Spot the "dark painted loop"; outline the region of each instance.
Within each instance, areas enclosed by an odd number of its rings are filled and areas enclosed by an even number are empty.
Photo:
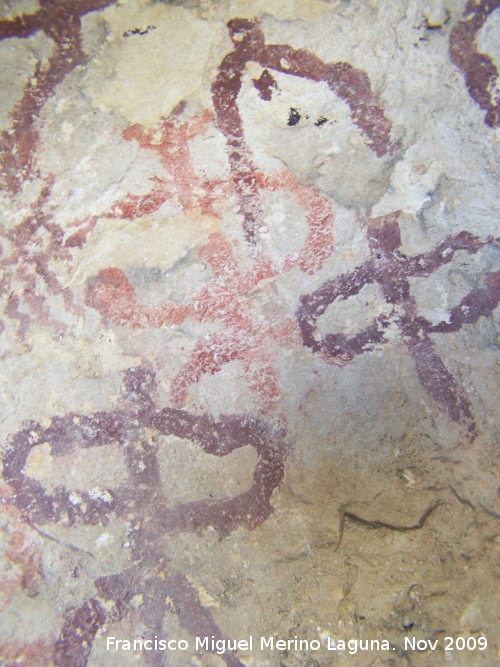
[[[160,632],[167,609],[167,598],[172,600],[180,625],[196,636],[212,636],[224,640],[223,633],[200,602],[197,593],[182,573],[169,565],[162,551],[162,535],[184,532],[198,532],[211,526],[217,530],[221,539],[240,527],[253,530],[273,513],[270,496],[283,480],[285,460],[290,448],[284,441],[285,434],[261,419],[248,416],[223,416],[217,421],[205,415],[196,415],[183,410],[157,407],[155,401],[156,382],[154,373],[146,367],[130,368],[124,376],[122,397],[114,410],[87,415],[73,413],[53,419],[47,429],[33,421],[14,436],[3,457],[4,479],[11,488],[10,502],[22,512],[32,524],[98,524],[107,522],[110,514],[125,518],[133,527],[128,535],[132,566],[125,572],[95,580],[99,597],[89,598],[79,609],[66,609],[64,623],[55,648],[54,663],[60,667],[86,667],[95,636],[102,626],[119,620],[130,606],[135,595],[143,595],[143,601],[138,610],[144,623],[153,632]],[[250,490],[233,497],[189,502],[170,508],[164,493],[157,454],[159,445],[152,444],[144,438],[145,429],[190,440],[198,445],[208,454],[223,457],[244,446],[252,446],[259,455]],[[128,478],[116,489],[97,490],[94,494],[59,487],[48,494],[39,482],[27,476],[24,469],[33,446],[49,443],[54,458],[79,450],[102,446],[112,442],[121,447],[127,466]],[[229,651],[222,656],[228,667],[244,667],[236,655]],[[164,654],[157,653],[155,665],[164,665]],[[112,610],[102,604],[100,599],[115,602]]]
[[[314,353],[320,353],[344,363],[386,341],[384,333],[392,321],[397,323],[409,351],[414,360],[420,382],[451,420],[464,425],[469,440],[473,440],[476,434],[471,404],[464,389],[449,372],[435,351],[430,333],[447,333],[458,330],[465,324],[474,324],[482,317],[491,315],[500,302],[500,271],[492,273],[485,279],[483,287],[471,290],[450,313],[449,321],[433,325],[426,319],[418,315],[416,302],[411,293],[409,277],[427,277],[442,266],[452,261],[455,253],[460,250],[473,254],[487,245],[498,245],[498,240],[491,237],[485,241],[467,231],[446,238],[431,251],[414,257],[407,257],[397,249],[402,245],[397,213],[369,220],[368,239],[372,258],[349,273],[326,282],[310,295],[303,295],[296,315],[303,342]],[[380,315],[370,326],[350,338],[341,333],[330,333],[321,337],[317,325],[318,320],[337,299],[345,300],[359,293],[362,288],[371,283],[379,284],[385,301],[395,306],[390,319]]]
[[[317,82],[325,81],[332,91],[348,104],[353,121],[367,138],[367,145],[380,157],[393,154],[400,148],[400,144],[391,139],[392,124],[386,117],[383,107],[373,92],[368,75],[347,63],[326,63],[313,53],[302,49],[295,49],[288,45],[266,45],[264,36],[258,22],[245,19],[234,19],[227,24],[235,49],[224,57],[212,86],[212,95],[217,125],[233,150],[229,152],[231,179],[239,200],[244,219],[243,227],[248,243],[256,243],[263,216],[260,209],[258,186],[255,180],[249,179],[247,175],[256,173],[251,161],[251,152],[245,140],[243,123],[238,108],[238,99],[246,66],[250,62],[259,63],[264,69],[263,75],[253,82],[264,100],[270,100],[275,83],[269,70],[274,70],[289,75]],[[291,109],[288,121],[289,126],[297,125],[301,119],[298,109]]]

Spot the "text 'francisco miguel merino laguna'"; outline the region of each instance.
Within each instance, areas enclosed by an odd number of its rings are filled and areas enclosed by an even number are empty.
[[[224,639],[212,637],[195,637],[194,651],[205,651],[222,655],[229,651],[234,651],[271,650],[283,651],[287,650],[304,651],[319,651],[322,646],[326,649],[332,651],[348,651],[351,655],[360,650],[378,650],[387,651],[391,649],[388,640],[362,640],[352,639],[347,641],[341,640],[334,641],[328,636],[325,641],[300,639],[296,636],[292,639],[277,639],[273,637],[261,637],[254,642],[253,636],[240,640]],[[188,651],[190,646],[187,640],[159,639],[156,635],[153,639],[137,639],[133,641],[118,639],[114,637],[107,637],[107,650],[142,651]]]

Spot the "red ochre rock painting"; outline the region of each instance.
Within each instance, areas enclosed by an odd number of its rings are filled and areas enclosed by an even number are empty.
[[[459,21],[452,31],[450,39],[450,55],[452,61],[464,75],[468,91],[473,100],[486,112],[485,123],[492,128],[500,126],[500,85],[499,78],[500,74],[493,60],[486,54],[478,52],[475,42],[476,36],[494,10],[500,8],[500,0],[470,0],[467,4],[461,21]]]
[[[212,86],[212,95],[217,125],[226,138],[231,169],[231,180],[239,199],[244,218],[244,229],[247,240],[254,244],[262,227],[262,219],[257,195],[259,184],[250,156],[250,151],[244,136],[244,128],[238,106],[238,96],[241,89],[243,75],[248,62],[254,62],[268,69],[317,82],[325,82],[336,95],[348,104],[353,122],[358,126],[365,136],[368,144],[378,157],[394,153],[400,145],[391,139],[392,124],[385,116],[383,108],[371,89],[369,78],[366,73],[345,62],[325,63],[313,53],[285,45],[266,44],[258,22],[245,19],[234,19],[227,24],[235,49],[224,57]],[[269,72],[254,83],[263,99],[270,99],[274,82]]]
[[[74,302],[73,292],[64,286],[57,273],[55,262],[66,263],[72,260],[71,249],[65,246],[65,230],[55,222],[49,203],[53,183],[50,179],[41,189],[29,212],[20,223],[11,228],[2,231],[4,247],[0,249],[0,268],[2,272],[0,283],[0,294],[5,302],[4,315],[11,320],[20,322],[16,333],[20,340],[24,340],[33,320],[52,329],[54,336],[58,338],[65,333],[67,324],[54,318],[47,297],[61,297],[65,310],[75,315],[83,315],[85,309]],[[0,334],[4,331],[6,324],[0,319]]]
[[[421,384],[453,422],[464,426],[466,442],[472,442],[477,434],[471,404],[465,390],[447,369],[435,350],[435,346],[429,334],[457,332],[466,324],[475,324],[480,317],[490,316],[500,301],[500,271],[492,272],[485,278],[483,287],[473,289],[450,311],[449,320],[434,324],[419,314],[416,300],[411,294],[409,277],[425,278],[442,266],[450,262],[457,251],[465,251],[472,255],[488,244],[500,245],[500,238],[489,238],[485,241],[466,231],[447,237],[432,250],[409,258],[399,251],[401,240],[399,224],[399,211],[391,214],[368,220],[368,239],[371,258],[352,271],[327,281],[311,294],[302,296],[301,305],[296,314],[302,334],[303,343],[313,351],[321,354],[326,361],[333,361],[342,365],[348,363],[357,355],[373,350],[375,346],[386,343],[385,332],[391,323],[396,323],[415,364]],[[317,327],[317,321],[331,304],[340,299],[345,300],[359,293],[364,286],[374,283],[380,284],[385,302],[394,306],[391,314],[378,316],[370,326],[351,337],[337,333],[321,336]]]
[[[102,9],[114,3],[116,0],[66,0],[59,2],[52,0],[40,0],[38,10],[31,14],[23,14],[11,20],[0,20],[0,39],[13,38],[27,38],[42,30],[54,43],[54,52],[49,59],[46,67],[38,61],[33,74],[25,88],[22,98],[11,114],[12,126],[0,136],[0,162],[2,177],[8,189],[14,194],[20,190],[24,181],[35,174],[34,157],[39,141],[39,130],[37,126],[40,112],[49,98],[53,96],[58,85],[78,66],[84,65],[88,58],[82,48],[81,18],[90,12]]]
[[[19,102],[11,113],[11,127],[0,135],[0,180],[7,191],[16,196],[28,180],[40,176],[34,163],[39,141],[39,115],[46,102],[55,94],[57,87],[75,67],[86,64],[87,56],[82,49],[81,18],[90,12],[102,9],[112,4],[115,0],[66,0],[59,2],[40,0],[39,7],[33,14],[23,14],[11,20],[0,20],[0,40],[11,38],[27,38],[41,30],[54,42],[54,51],[46,64],[38,62]],[[64,334],[66,326],[50,317],[50,306],[45,302],[48,296],[61,296],[66,309],[77,315],[83,314],[83,308],[74,305],[72,291],[64,287],[52,265],[53,260],[69,261],[71,243],[65,245],[65,232],[61,226],[55,223],[48,204],[54,181],[50,176],[40,187],[39,193],[23,221],[11,229],[1,230],[4,243],[0,250],[0,267],[2,271],[0,294],[5,300],[4,315],[10,319],[19,321],[18,336],[23,341],[33,319],[52,328],[56,337]],[[7,325],[0,319],[0,335]]]
[[[143,366],[126,371],[122,396],[115,410],[90,415],[70,413],[62,417],[55,417],[46,428],[32,421],[12,437],[3,457],[3,473],[7,489],[4,493],[5,500],[34,528],[61,523],[65,525],[105,525],[114,517],[125,519],[133,527],[127,537],[130,545],[131,566],[122,572],[95,580],[96,595],[77,608],[69,608],[64,613],[64,622],[54,649],[54,664],[65,667],[86,666],[96,634],[104,626],[120,620],[132,611],[132,597],[144,596],[138,611],[143,622],[149,628],[151,637],[161,634],[167,607],[167,597],[172,600],[180,625],[196,636],[212,636],[223,639],[223,635],[184,574],[170,564],[164,553],[161,536],[190,532],[198,533],[210,526],[223,538],[239,527],[252,531],[272,514],[271,496],[282,481],[285,461],[290,449],[283,430],[275,429],[263,420],[250,417],[221,416],[218,422],[205,415],[197,415],[178,409],[157,407],[154,396],[156,387],[154,374]],[[170,507],[164,492],[157,455],[158,446],[146,434],[146,429],[160,435],[173,435],[191,441],[213,456],[223,457],[243,446],[253,446],[258,456],[251,488],[242,494],[229,498],[193,501]],[[23,471],[32,448],[42,443],[49,443],[54,458],[81,449],[87,449],[113,443],[123,449],[129,475],[120,487],[103,490],[98,495],[78,490],[79,503],[74,503],[75,493],[59,485],[50,493],[36,480],[27,476]],[[229,667],[242,667],[241,661],[230,651],[221,656]],[[149,665],[163,665],[163,656],[160,652],[144,657]]]
[[[2,521],[1,531],[2,539],[0,543],[5,559],[10,566],[3,568],[0,577],[0,613],[8,608],[16,591],[20,588],[29,598],[38,595],[43,574],[40,541],[34,531],[27,525],[19,511],[8,503],[8,497],[11,490],[3,484],[0,488],[0,514]]]
[[[210,235],[207,243],[200,250],[197,256],[212,269],[213,279],[187,303],[168,302],[154,308],[144,306],[138,301],[135,290],[122,270],[115,268],[104,269],[87,285],[85,303],[95,308],[105,317],[117,325],[128,328],[155,328],[177,326],[188,320],[204,324],[217,323],[223,324],[223,332],[207,335],[209,339],[199,339],[183,368],[172,381],[170,392],[173,405],[181,406],[185,401],[189,388],[197,383],[204,374],[217,374],[229,361],[238,360],[243,364],[248,385],[258,398],[262,410],[267,411],[281,394],[275,362],[276,350],[284,345],[293,343],[300,344],[300,338],[294,317],[285,315],[281,319],[263,320],[253,316],[253,307],[248,295],[280,274],[280,267],[266,260],[256,261],[248,271],[244,272],[240,269],[234,247],[221,233]],[[288,270],[294,266],[315,265],[323,262],[322,255],[331,253],[329,245],[321,246],[321,252],[309,254],[309,246],[307,242],[300,253],[283,258],[283,270]],[[331,222],[330,203],[322,199],[310,202],[313,211],[311,227],[315,222]],[[328,228],[318,234],[320,240],[326,237],[330,242],[331,232]],[[313,199],[306,191],[301,200]],[[310,245],[314,247],[315,241],[313,228]]]
[[[155,150],[172,179],[166,182],[157,178],[148,196],[129,196],[117,203],[106,217],[136,218],[154,212],[170,197],[176,196],[186,211],[198,208],[205,214],[220,217],[216,203],[235,192],[238,198],[246,240],[253,246],[264,226],[259,193],[265,190],[283,190],[307,211],[308,234],[301,251],[273,263],[256,253],[252,269],[244,274],[239,270],[234,248],[222,234],[212,235],[199,254],[215,273],[213,281],[187,304],[166,303],[154,309],[141,306],[123,270],[111,268],[103,270],[90,283],[86,292],[86,305],[93,307],[117,325],[133,328],[179,325],[188,318],[199,322],[219,321],[224,325],[224,333],[212,335],[208,341],[198,341],[188,362],[172,382],[171,397],[174,405],[183,405],[188,389],[206,373],[214,374],[230,361],[237,359],[243,363],[249,387],[261,398],[263,411],[268,410],[281,393],[274,364],[272,345],[281,345],[299,340],[293,318],[266,326],[253,323],[247,294],[261,283],[296,267],[310,275],[319,270],[333,251],[331,201],[315,188],[303,186],[287,171],[273,176],[263,174],[254,167],[238,106],[238,98],[246,65],[254,61],[266,69],[256,85],[263,99],[270,99],[275,83],[267,68],[298,77],[324,82],[349,105],[354,123],[361,129],[373,151],[379,156],[394,153],[399,145],[391,140],[391,124],[371,89],[368,75],[346,63],[326,64],[310,52],[285,45],[267,45],[257,22],[237,19],[228,24],[235,48],[223,60],[212,86],[215,123],[226,139],[230,168],[229,183],[202,181],[194,172],[189,153],[189,140],[206,129],[212,118],[208,111],[181,123],[182,105],[154,132],[135,125],[125,131],[124,138],[137,140],[142,147]],[[78,245],[95,224],[96,218],[84,222],[70,242]]]
[[[283,191],[306,211],[307,234],[302,249],[273,261],[253,252],[251,268],[244,273],[240,268],[238,248],[221,233],[212,234],[198,253],[199,258],[209,266],[213,274],[213,280],[187,303],[168,302],[154,308],[143,306],[138,300],[134,289],[121,269],[109,267],[88,282],[84,303],[118,326],[129,328],[156,328],[176,326],[186,321],[223,324],[224,331],[197,342],[184,368],[172,381],[171,396],[173,405],[180,406],[184,403],[189,387],[197,383],[204,374],[215,374],[231,361],[239,360],[243,365],[249,387],[259,397],[262,410],[267,411],[281,394],[275,363],[275,347],[294,342],[300,344],[300,338],[293,315],[278,321],[256,321],[249,295],[280,275],[296,267],[307,274],[316,273],[333,251],[332,202],[316,188],[301,185],[289,172],[283,171],[276,175],[266,175],[254,169],[254,182],[259,191]],[[171,176],[171,180],[155,178],[151,192],[144,196],[129,195],[112,207],[111,211],[100,217],[108,219],[136,219],[154,212],[168,199],[175,196],[186,212],[197,209],[205,214],[220,218],[217,202],[230,195],[231,183],[202,181],[194,172],[189,152],[189,140],[206,130],[212,117],[207,111],[181,122],[182,106],[171,118],[164,121],[157,133],[135,125],[124,131],[125,138],[137,140],[142,147],[155,150]],[[65,242],[72,246],[81,245],[97,221],[96,217],[80,222],[80,229]]]
[[[261,323],[253,320],[251,308],[247,302],[249,292],[275,273],[267,263],[260,264],[245,274],[240,273],[229,242],[220,234],[213,234],[198,255],[212,267],[215,277],[193,300],[191,304],[166,303],[156,308],[147,308],[139,303],[134,289],[121,269],[105,269],[89,284],[85,302],[116,324],[130,328],[156,328],[180,324],[189,318],[202,323],[219,322],[225,327],[223,332],[210,335],[208,340],[199,339],[182,370],[172,379],[170,390],[172,405],[180,406],[185,402],[189,388],[197,383],[204,374],[216,374],[230,361],[239,360],[243,365],[248,386],[257,395],[262,410],[267,411],[281,394],[275,362],[275,351],[285,344],[294,342],[300,344],[297,326],[292,316],[286,317],[280,322]]]

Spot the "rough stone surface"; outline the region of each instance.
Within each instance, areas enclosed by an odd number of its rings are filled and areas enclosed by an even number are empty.
[[[0,4],[0,289],[2,476],[0,482],[0,664],[8,666],[332,667],[500,666],[500,414],[499,410],[500,338],[500,1],[228,0],[6,0]],[[140,650],[133,640],[175,642],[176,650]],[[132,645],[108,648],[110,638]]]

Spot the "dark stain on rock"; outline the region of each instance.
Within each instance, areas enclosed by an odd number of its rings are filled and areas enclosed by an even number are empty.
[[[453,259],[455,253],[460,250],[474,254],[487,245],[500,243],[500,238],[495,239],[491,237],[484,241],[466,231],[447,237],[431,251],[409,258],[398,251],[401,241],[398,212],[368,220],[368,236],[371,258],[350,272],[327,281],[313,293],[301,297],[301,305],[296,314],[304,343],[314,352],[336,359],[341,363],[348,363],[357,355],[373,350],[375,346],[387,342],[384,334],[391,322],[397,323],[404,341],[413,359],[420,382],[451,420],[464,426],[466,441],[471,442],[477,435],[470,401],[464,389],[451,374],[435,351],[435,346],[429,334],[457,331],[466,324],[475,324],[480,317],[490,316],[500,302],[500,271],[493,272],[484,281],[484,286],[471,291],[451,310],[449,320],[435,325],[418,313],[417,304],[411,293],[409,277],[425,278]],[[351,337],[341,334],[328,334],[323,337],[318,333],[317,322],[329,306],[339,299],[345,300],[359,293],[364,285],[379,283],[386,303],[394,305],[394,311],[388,316],[379,315],[368,328]]]
[[[494,128],[500,126],[500,94],[498,90],[498,85],[499,72],[493,60],[486,54],[478,52],[475,42],[476,36],[494,10],[500,8],[500,0],[483,0],[479,2],[475,0],[469,0],[462,18],[452,30],[450,38],[450,52],[451,60],[464,76],[466,85],[471,98],[486,112],[485,123],[490,127]]]
[[[291,107],[289,111],[289,115],[287,123],[288,126],[294,126],[298,124],[301,119],[301,115],[298,109],[293,107]]]
[[[158,27],[156,26],[150,25],[144,29],[136,28],[128,30],[123,33],[123,37],[127,38],[131,36],[137,35],[141,36],[145,35],[154,30]]]

